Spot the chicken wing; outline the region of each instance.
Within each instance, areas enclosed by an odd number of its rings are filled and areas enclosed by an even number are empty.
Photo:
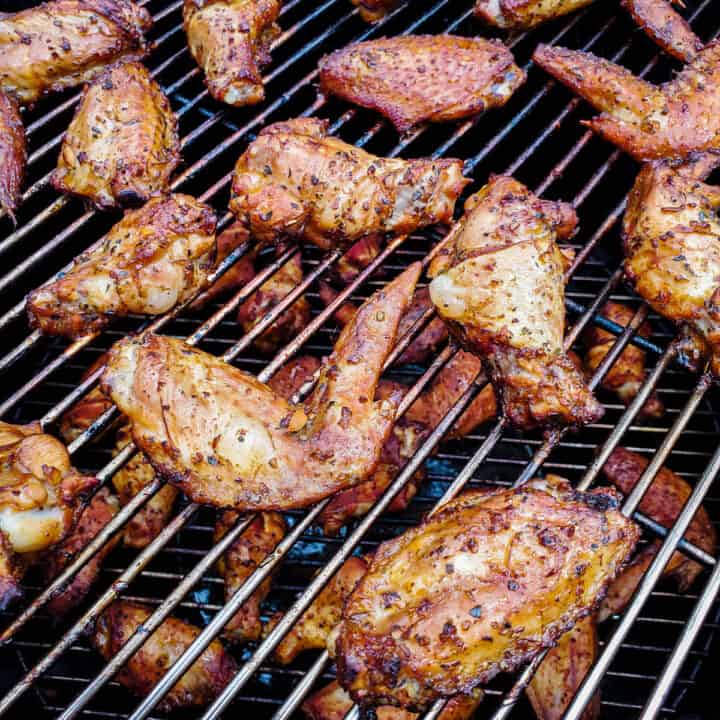
[[[604,377],[601,384],[603,388],[616,394],[625,405],[629,405],[639,392],[646,379],[645,361],[646,353],[635,345],[628,344]],[[611,333],[591,324],[584,333],[584,339],[587,350],[584,360],[584,366],[588,375],[592,375],[612,348],[617,338]],[[609,301],[599,311],[603,316],[619,325],[626,327],[631,321],[635,313],[633,309],[620,303]],[[664,413],[664,406],[657,393],[653,392],[640,411],[639,418],[660,418]],[[644,322],[637,332],[641,337],[649,338],[652,331],[649,322]]]
[[[440,122],[465,118],[505,104],[525,79],[525,73],[516,65],[512,54],[500,41],[445,35],[410,35],[362,42],[346,46],[321,59],[319,64],[321,92],[336,95],[352,103],[375,110],[389,118],[399,132],[405,132],[425,121]]]
[[[183,8],[184,27],[191,53],[204,72],[206,85],[213,98],[233,106],[251,105],[262,101],[265,97],[261,68],[270,62],[270,45],[281,31],[276,22],[280,11],[280,0],[185,0]]]
[[[324,249],[349,245],[365,235],[376,232],[408,233],[428,225],[446,222],[451,219],[457,197],[469,181],[462,176],[463,161],[446,159],[432,160],[407,160],[377,157],[329,135],[327,121],[304,118],[273,124],[263,129],[238,160],[234,171],[230,208],[238,220],[261,242],[276,242],[285,235],[306,239]]]
[[[144,35],[151,29],[152,21],[148,11],[129,0],[53,0],[12,14],[0,13],[0,87],[13,96],[22,104],[33,103],[49,92],[62,90],[91,80],[107,65],[121,59],[136,60],[145,56],[148,48]]]
[[[610,487],[586,493],[574,491],[568,482],[553,476],[512,489],[469,492],[450,502],[424,522],[378,548],[368,570],[346,602],[341,620],[327,646],[336,659],[339,681],[361,705],[391,704],[417,711],[436,699],[462,693],[468,694],[501,671],[513,671],[545,647],[551,647],[560,636],[593,610],[633,549],[640,530],[616,509],[620,496]]]
[[[200,628],[170,616],[158,628],[120,671],[116,676],[118,681],[134,694],[142,697],[148,694],[200,633]],[[158,708],[162,713],[175,709],[207,705],[221,692],[238,670],[236,662],[225,650],[219,640],[213,640],[206,649],[178,682],[158,704]],[[119,600],[112,603],[97,620],[91,639],[93,645],[106,660],[110,660],[128,640],[135,631],[152,613],[152,608],[133,602]]]
[[[657,86],[636,77],[628,70],[591,53],[541,45],[534,51],[533,60],[558,80],[580,95],[603,114],[583,123],[640,161],[662,158],[687,157],[692,151],[720,149],[720,40],[710,43],[693,57],[690,63],[670,82]]]
[[[352,3],[358,8],[360,16],[367,22],[376,22],[382,18],[396,6],[397,6],[400,0],[352,0]]]
[[[341,257],[331,270],[331,275],[337,279],[342,285],[347,285],[358,276],[360,272],[372,262],[381,252],[383,245],[383,237],[381,233],[374,233],[365,236],[355,242]]]
[[[46,334],[78,337],[101,330],[114,317],[135,313],[154,315],[161,314],[190,299],[203,287],[215,261],[215,215],[209,207],[186,195],[175,194],[170,196],[153,198],[140,209],[128,212],[110,231],[99,245],[80,256],[70,270],[61,277],[33,291],[27,298],[27,309],[31,325]]]
[[[377,464],[382,447],[394,423],[398,401],[394,398],[378,403],[372,401],[380,372],[395,341],[399,319],[406,310],[422,267],[417,262],[365,303],[341,334],[330,357],[324,362],[317,386],[305,406],[289,403],[255,377],[173,339],[149,334],[139,339],[124,339],[113,348],[101,385],[133,423],[133,438],[157,470],[196,502],[237,510],[277,510],[308,505],[366,479]]]
[[[496,27],[507,29],[526,29],[534,27],[542,23],[570,13],[591,4],[594,0],[476,0],[474,14],[487,23]]]
[[[583,425],[601,418],[603,410],[586,385],[584,379],[562,348],[565,323],[563,258],[555,238],[570,236],[578,220],[570,205],[538,198],[511,177],[497,176],[466,202],[464,215],[454,227],[430,266],[430,296],[438,312],[465,348],[481,358],[502,403],[504,415],[516,426],[526,428],[550,424]]]
[[[13,98],[6,94],[0,88],[0,210],[6,213],[14,220],[14,213],[17,208],[21,189],[25,174],[27,155],[24,129],[18,108]]]
[[[64,138],[56,169],[51,180],[54,189],[88,198],[101,210],[124,205],[136,205],[146,201],[153,195],[168,190],[170,176],[180,161],[180,143],[176,119],[168,100],[147,69],[140,62],[123,62],[106,69],[84,88],[82,99]]]
[[[308,355],[301,355],[283,365],[273,377],[268,382],[269,387],[280,396],[290,401],[295,393],[299,391],[321,368],[321,363],[316,357]]]

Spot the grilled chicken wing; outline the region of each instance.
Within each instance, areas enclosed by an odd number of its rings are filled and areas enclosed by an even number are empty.
[[[628,344],[604,377],[601,384],[603,388],[616,394],[625,405],[629,405],[637,395],[646,379],[645,363],[646,353],[635,345]],[[612,334],[592,324],[585,330],[584,339],[587,350],[584,360],[584,366],[588,375],[592,375],[612,348],[617,338]],[[603,316],[619,325],[626,327],[631,321],[635,313],[633,309],[620,303],[608,301],[600,311]],[[660,418],[664,412],[664,406],[657,394],[653,391],[638,415],[642,418]],[[649,323],[644,321],[637,333],[642,337],[649,338],[652,331]]]
[[[591,4],[594,0],[477,0],[474,10],[475,15],[487,23],[496,27],[508,29],[526,29],[567,14]]]
[[[33,103],[49,92],[57,91],[89,81],[107,65],[120,59],[139,60],[148,52],[144,34],[151,28],[152,20],[147,10],[128,0],[52,0],[38,6],[10,14],[0,14],[0,87],[13,96],[22,104]]]
[[[168,617],[121,670],[116,677],[121,684],[138,696],[144,696],[154,687],[200,633],[200,629],[179,619]],[[220,641],[214,640],[157,706],[163,713],[174,709],[201,706],[210,703],[223,689],[238,669],[234,660],[224,649]],[[151,615],[152,609],[142,604],[121,600],[112,603],[97,620],[91,640],[98,652],[107,660],[112,658],[141,624]]]
[[[265,242],[276,242],[283,236],[302,237],[325,249],[350,244],[367,234],[377,232],[408,233],[425,226],[450,221],[458,195],[469,181],[462,176],[462,162],[458,160],[410,160],[379,158],[329,135],[326,121],[304,118],[274,124],[265,128],[240,157],[234,171],[230,208],[240,222],[258,239]]]
[[[208,91],[217,100],[235,106],[256,104],[264,99],[264,89],[261,71],[263,66],[270,62],[270,45],[281,31],[276,23],[280,10],[280,0],[185,0],[183,10],[184,26],[191,54],[203,70]]]
[[[549,646],[595,607],[631,552],[639,535],[638,528],[615,509],[620,497],[609,487],[582,494],[558,477],[530,481],[520,488],[486,492],[470,492],[448,503],[419,526],[378,547],[367,572],[344,605],[343,618],[327,645],[337,662],[339,681],[359,704],[393,704],[417,711],[439,697],[470,692],[501,671],[512,671],[542,649]]]
[[[505,416],[516,426],[527,428],[549,424],[582,425],[600,418],[603,410],[585,384],[583,377],[563,350],[564,300],[563,258],[555,237],[567,237],[575,229],[576,217],[570,205],[540,199],[511,177],[497,176],[465,203],[465,215],[454,227],[430,266],[430,295],[439,313],[466,348],[480,356],[501,400]]]
[[[186,195],[175,194],[170,196],[153,198],[140,209],[128,212],[110,231],[100,245],[84,253],[64,276],[37,289],[28,295],[27,308],[31,324],[46,334],[77,337],[101,330],[113,317],[136,313],[152,315],[161,314],[190,299],[202,288],[215,260],[215,215],[209,207]]]
[[[506,103],[525,78],[525,74],[515,63],[511,52],[499,41],[448,35],[422,36],[411,35],[362,42],[346,46],[321,59],[319,66],[321,91],[377,111],[389,118],[399,132],[404,132],[423,122],[440,122],[464,118]]]
[[[57,167],[52,177],[52,184],[57,190],[85,197],[101,209],[145,202],[153,195],[168,189],[170,175],[180,161],[180,144],[175,116],[166,96],[145,67],[139,62],[123,62],[106,69],[84,88],[82,99],[64,138]]]
[[[305,406],[290,404],[256,378],[179,341],[149,334],[141,339],[125,340],[114,347],[101,386],[133,422],[133,438],[156,469],[196,502],[240,510],[303,507],[366,479],[376,466],[382,446],[392,428],[397,401],[372,402],[376,386],[384,362],[395,341],[399,319],[406,310],[422,266],[418,262],[367,301],[337,340],[333,354],[323,365],[317,387]]]
[[[399,3],[399,0],[352,0],[352,3],[358,8],[361,18],[367,22],[375,22],[381,19]]]
[[[14,557],[47,549],[63,540],[73,526],[82,506],[82,497],[97,486],[97,478],[82,476],[71,466],[70,458],[64,445],[52,436],[43,433],[39,424],[16,425],[0,421],[0,571],[10,573],[0,578],[0,607],[19,594],[17,583],[21,574],[21,558]]]
[[[26,167],[27,155],[24,129],[17,105],[14,100],[0,89],[0,210],[8,214],[14,221],[14,213],[17,208]]]
[[[381,233],[374,233],[363,237],[352,245],[341,257],[331,270],[332,276],[336,278],[345,286],[357,277],[362,270],[366,267],[380,254],[383,244],[383,237]]]
[[[720,40],[709,44],[694,56],[691,62],[670,82],[657,86],[636,77],[628,70],[590,53],[542,45],[538,46],[533,56],[535,62],[603,113],[584,124],[641,161],[662,158],[686,157],[693,151],[720,149]]]

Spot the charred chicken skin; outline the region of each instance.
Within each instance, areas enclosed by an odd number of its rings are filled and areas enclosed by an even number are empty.
[[[306,506],[366,479],[376,467],[381,449],[391,430],[398,402],[394,398],[378,403],[372,401],[383,364],[394,344],[399,320],[406,310],[420,272],[420,263],[416,263],[366,302],[340,336],[331,355],[323,365],[317,386],[305,405],[293,405],[251,375],[173,339],[148,334],[141,339],[123,340],[114,347],[101,386],[133,423],[133,439],[158,471],[196,502],[240,510],[276,510]]]
[[[525,29],[534,27],[542,23],[570,13],[591,4],[594,0],[477,0],[474,10],[475,15],[487,23],[496,27],[507,29]]]
[[[709,44],[694,56],[690,63],[670,82],[657,86],[638,78],[626,69],[590,53],[543,45],[538,46],[533,56],[535,62],[603,113],[584,124],[640,161],[665,158],[685,157],[694,151],[720,149],[720,40]]]
[[[500,41],[444,35],[430,36],[409,35],[351,44],[320,60],[320,88],[323,93],[336,95],[355,104],[378,111],[390,119],[399,132],[404,132],[426,121],[441,122],[465,118],[506,103],[525,78],[524,72],[515,64],[512,54]]]
[[[209,207],[186,195],[175,194],[170,196],[153,198],[141,208],[128,212],[110,231],[100,244],[79,257],[72,268],[63,276],[35,290],[28,296],[27,308],[31,324],[46,334],[78,337],[101,330],[113,317],[136,313],[151,315],[161,314],[190,299],[203,287],[215,261],[215,215]]]
[[[52,184],[57,190],[88,198],[100,209],[145,202],[153,195],[167,190],[171,173],[180,161],[180,144],[175,116],[166,96],[145,67],[139,62],[124,62],[108,68],[84,89],[83,96],[63,141],[57,168],[52,177]]]
[[[379,546],[366,573],[345,604],[341,621],[327,645],[338,666],[338,679],[360,705],[392,704],[418,711],[436,699],[462,693],[469,694],[500,671],[513,671],[544,648],[552,646],[573,625],[592,611],[634,548],[640,530],[616,509],[620,496],[610,487],[586,493],[574,491],[568,482],[553,476],[512,489],[470,492],[450,502],[418,526]]]
[[[261,70],[270,60],[270,45],[281,31],[276,22],[280,11],[280,0],[185,0],[183,10],[184,26],[191,54],[203,70],[208,91],[217,100],[233,106],[251,105],[262,101],[265,95]]]
[[[15,97],[21,105],[33,103],[47,93],[75,86],[91,80],[106,66],[121,59],[136,60],[145,56],[148,48],[143,34],[148,32],[152,24],[149,12],[129,0],[53,0],[12,14],[0,13],[0,88]]]
[[[18,108],[14,100],[0,89],[0,210],[6,213],[14,220],[14,213],[18,205],[27,162],[27,155],[24,129]]]
[[[556,242],[556,237],[568,237],[574,230],[577,219],[570,205],[540,199],[511,177],[497,176],[466,202],[464,215],[447,237],[430,267],[430,296],[438,312],[465,348],[481,358],[502,403],[504,415],[515,425],[522,428],[556,424],[576,426],[596,421],[604,411],[586,385],[583,377],[562,348],[565,322],[563,256]]]
[[[329,135],[327,121],[305,118],[278,123],[265,127],[239,158],[234,171],[230,209],[255,238],[264,242],[278,242],[284,235],[306,239],[324,249],[349,245],[365,235],[377,232],[408,233],[428,225],[447,222],[451,219],[457,197],[469,181],[462,176],[462,160],[407,160],[377,157]]]
[[[119,682],[134,694],[142,697],[148,694],[200,633],[200,629],[179,619],[168,617],[120,671],[116,677]],[[207,705],[221,692],[238,670],[236,663],[218,640],[214,640],[157,706],[162,713],[177,709]],[[107,660],[113,657],[142,623],[152,614],[152,609],[142,604],[121,600],[112,603],[97,620],[91,641],[100,654]]]

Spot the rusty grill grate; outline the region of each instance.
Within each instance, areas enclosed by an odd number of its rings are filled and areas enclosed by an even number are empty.
[[[316,95],[315,68],[319,55],[354,40],[406,33],[490,34],[472,18],[472,0],[417,0],[401,6],[374,27],[362,22],[348,0],[286,0],[266,82],[268,101],[254,109],[224,109],[209,99],[200,75],[185,46],[180,1],[149,0],[155,48],[147,63],[165,89],[179,117],[185,163],[173,186],[208,201],[223,215],[227,206],[230,172],[237,157],[263,124],[308,114],[329,118],[332,132],[379,155],[463,157],[475,191],[491,172],[510,172],[545,196],[574,201],[581,218],[576,260],[568,275],[568,340],[572,344],[586,323],[597,322],[619,336],[595,383],[629,341],[646,347],[652,372],[637,402],[627,410],[599,391],[607,406],[604,420],[581,431],[549,437],[515,433],[497,421],[461,442],[444,443],[431,458],[432,449],[479,388],[472,388],[443,421],[371,513],[335,538],[326,538],[311,525],[319,509],[287,514],[292,530],[272,557],[279,570],[265,610],[290,612],[263,644],[233,651],[244,664],[239,675],[205,717],[248,711],[251,717],[291,718],[305,695],[334,676],[326,655],[303,656],[286,669],[271,663],[269,653],[281,634],[350,552],[367,551],[411,525],[440,500],[476,483],[514,484],[542,471],[554,471],[586,486],[594,481],[605,457],[619,443],[654,458],[639,486],[646,489],[659,465],[667,463],[696,488],[685,513],[670,533],[639,516],[649,535],[666,537],[665,560],[678,542],[708,568],[687,595],[656,580],[663,565],[661,556],[623,617],[600,627],[602,651],[586,692],[599,683],[603,693],[603,718],[713,716],[703,699],[720,652],[716,638],[720,609],[714,599],[720,584],[714,558],[681,541],[684,525],[701,499],[714,522],[720,518],[720,497],[713,480],[720,469],[718,390],[681,366],[671,325],[651,315],[656,331],[650,342],[633,335],[649,311],[621,286],[618,220],[637,169],[632,161],[584,130],[578,122],[590,110],[528,62],[540,40],[594,51],[654,80],[666,79],[674,66],[610,3],[597,2],[584,12],[508,40],[519,62],[529,69],[528,81],[504,108],[463,123],[423,128],[402,139],[374,114]],[[138,317],[120,320],[101,335],[70,344],[28,333],[21,299],[105,233],[115,218],[86,211],[79,201],[58,196],[46,182],[79,94],[72,92],[45,101],[25,116],[30,155],[29,180],[16,226],[0,217],[0,328],[5,339],[0,366],[5,375],[0,404],[4,419],[15,422],[39,419],[48,427],[93,384],[79,380],[84,370],[118,338],[149,325],[191,341],[267,379],[297,350],[322,356],[331,346],[336,331],[317,295],[317,280],[340,256],[302,248],[305,281],[244,338],[234,320],[233,310],[298,249],[292,247],[228,302],[194,313],[182,309],[151,323]],[[88,619],[117,593],[157,606],[156,621],[172,612],[206,628],[205,645],[271,567],[266,563],[223,610],[222,586],[213,561],[244,526],[241,521],[219,546],[212,546],[213,511],[185,504],[153,545],[138,554],[119,548],[111,554],[91,595],[74,615],[58,624],[42,608],[47,591],[28,575],[27,598],[41,601],[2,614],[5,642],[0,649],[0,710],[12,717],[29,711],[39,716],[143,717],[154,714],[163,687],[138,701],[111,679],[123,655],[106,667],[83,639]],[[385,251],[336,301],[364,298],[413,260],[425,258],[438,236],[430,232],[389,242]],[[250,341],[303,291],[314,306],[311,324],[272,360],[257,358]],[[501,677],[491,684],[477,717],[533,717],[520,691],[531,675],[529,669],[519,677]],[[89,442],[109,416],[70,446],[76,465],[106,480],[133,453],[129,450],[112,460],[107,441]],[[392,495],[424,461],[430,476],[406,512],[379,516]],[[694,0],[686,12],[704,40],[720,32],[717,2]],[[76,560],[67,577],[159,487],[158,480],[140,494]],[[638,308],[634,321],[626,332],[595,313],[608,296]],[[404,378],[415,382],[405,408],[456,350],[449,345],[428,368],[402,368]],[[669,409],[661,420],[637,426],[632,418],[654,386]],[[223,270],[248,250],[242,247],[223,264]],[[635,510],[640,494],[630,495],[626,511]]]

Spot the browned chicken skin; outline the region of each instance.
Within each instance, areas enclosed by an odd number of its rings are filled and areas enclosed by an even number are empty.
[[[366,479],[376,466],[383,445],[394,423],[397,399],[374,403],[372,399],[383,364],[394,344],[399,321],[408,305],[422,266],[417,262],[366,302],[340,336],[329,359],[323,364],[318,384],[305,405],[293,405],[252,376],[176,340],[149,334],[141,339],[121,341],[114,347],[101,386],[133,423],[133,437],[155,468],[196,502],[240,510],[264,510],[303,507]]]
[[[185,0],[183,10],[184,28],[187,35],[190,52],[203,70],[208,91],[217,100],[235,106],[256,104],[264,99],[264,89],[261,71],[263,66],[270,62],[270,46],[281,30],[276,23],[280,10],[280,0]]]
[[[476,0],[474,11],[475,15],[487,23],[496,27],[508,29],[526,29],[567,14],[591,4],[594,0]]]
[[[502,402],[504,415],[516,426],[523,428],[556,424],[576,426],[596,421],[604,411],[586,385],[584,379],[563,349],[565,315],[564,302],[564,260],[555,238],[570,236],[578,220],[570,205],[540,199],[511,177],[497,176],[466,202],[464,215],[443,242],[443,246],[430,266],[430,294],[438,312],[465,348],[480,357]]]
[[[28,295],[27,308],[31,324],[46,334],[78,337],[100,330],[114,317],[135,313],[154,315],[161,314],[196,295],[205,283],[215,261],[215,215],[209,207],[186,195],[175,194],[152,199],[141,208],[128,212],[110,231],[97,248],[89,250],[78,258],[72,268],[60,278],[37,289]]]
[[[135,60],[145,56],[148,47],[143,34],[149,31],[152,21],[147,10],[128,0],[53,0],[16,13],[0,13],[0,88],[12,95],[22,104],[33,103],[49,92],[57,91],[89,81],[107,65],[121,59]]]
[[[148,694],[200,633],[200,628],[170,616],[156,630],[116,676],[118,681],[134,694],[141,697]],[[220,641],[214,640],[157,706],[162,713],[175,709],[207,705],[221,692],[238,669],[234,660],[224,649]],[[152,613],[152,608],[133,602],[119,600],[112,603],[98,619],[91,640],[96,649],[106,660],[110,660],[127,641],[132,634]]]
[[[335,95],[361,106],[376,110],[388,117],[400,133],[424,122],[440,122],[465,118],[506,103],[525,78],[525,73],[515,64],[512,54],[500,41],[444,35],[410,35],[362,42],[346,46],[321,59],[319,64],[321,92]]]
[[[399,2],[399,0],[351,0],[353,4],[359,9],[360,16],[367,22],[375,22],[379,20],[394,8]]]
[[[300,237],[326,249],[340,245],[349,245],[365,235],[377,232],[408,233],[428,225],[446,222],[451,219],[457,197],[469,181],[462,176],[462,161],[446,159],[434,160],[407,160],[377,157],[329,135],[327,121],[310,118],[303,118],[273,124],[263,129],[238,160],[234,170],[230,208],[240,222],[261,242],[276,242],[284,236]]]
[[[379,255],[384,244],[382,233],[374,233],[363,237],[348,248],[331,270],[331,274],[344,285],[348,285],[366,267]]]
[[[439,698],[470,692],[501,671],[513,671],[544,648],[552,646],[560,636],[593,610],[633,549],[640,531],[616,509],[620,496],[609,487],[586,493],[575,492],[565,480],[552,476],[544,480],[533,480],[516,489],[469,492],[450,502],[417,527],[378,547],[368,570],[345,604],[342,621],[327,646],[337,661],[339,681],[361,705],[393,704],[417,711]]]
[[[180,144],[176,119],[168,100],[147,69],[140,62],[123,62],[106,69],[84,88],[82,99],[64,138],[57,167],[52,177],[52,184],[57,190],[85,197],[101,209],[145,202],[153,195],[168,190],[170,175],[180,161]]]
[[[0,88],[0,210],[6,213],[14,220],[14,213],[17,208],[25,173],[27,157],[24,128],[17,105],[12,97],[6,94]]]

